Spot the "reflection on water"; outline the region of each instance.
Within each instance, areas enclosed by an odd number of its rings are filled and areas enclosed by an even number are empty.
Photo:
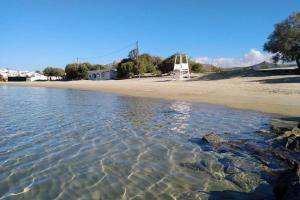
[[[174,121],[171,125],[171,130],[176,132],[179,133],[184,133],[188,125],[188,122],[190,118],[191,106],[191,104],[187,102],[182,102],[176,101],[171,104],[170,109],[174,111],[174,116],[173,114]]]
[[[264,137],[253,134],[255,130],[264,127],[269,120],[269,116],[260,113],[230,109],[211,105],[137,98],[100,93],[66,90],[39,88],[5,87],[0,86],[0,199],[155,199],[208,199],[218,195],[217,191],[232,191],[237,198],[244,192],[254,191],[258,186],[265,186],[264,193],[269,194],[272,189],[261,175],[260,162],[250,155],[244,154],[238,155],[230,152],[218,153],[211,151],[204,151],[197,145],[188,141],[192,138],[199,137],[206,133],[214,131],[220,133],[229,132],[236,138],[243,138]],[[193,170],[193,163],[197,163],[197,170]],[[185,165],[181,163],[191,163]]]

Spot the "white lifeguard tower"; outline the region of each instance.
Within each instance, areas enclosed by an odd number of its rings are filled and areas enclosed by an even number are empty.
[[[173,71],[174,75],[174,79],[184,80],[186,79],[190,79],[189,65],[188,62],[188,56],[184,54],[179,54],[175,56],[174,67]]]

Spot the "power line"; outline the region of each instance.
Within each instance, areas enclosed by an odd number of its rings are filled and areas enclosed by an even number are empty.
[[[106,57],[112,55],[123,51],[129,48],[129,47],[133,47],[136,43],[131,43],[117,50],[104,54],[100,56],[88,57],[83,57],[85,58],[81,57],[77,57],[77,61],[78,63],[78,59],[83,60],[91,59],[100,58]]]

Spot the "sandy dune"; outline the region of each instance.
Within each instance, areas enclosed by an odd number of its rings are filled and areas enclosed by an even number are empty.
[[[184,100],[196,102],[201,102],[224,105],[235,108],[248,109],[270,113],[279,114],[290,116],[300,116],[300,75],[279,75],[259,74],[251,75],[251,73],[246,73],[242,72],[237,74],[231,73],[227,73],[203,75],[195,78],[189,81],[175,81],[168,77],[156,78],[148,78],[125,80],[93,81],[84,80],[80,81],[52,82],[18,82],[0,83],[8,85],[31,86],[61,88],[68,88],[84,90],[109,92],[126,95],[169,99],[180,100]]]

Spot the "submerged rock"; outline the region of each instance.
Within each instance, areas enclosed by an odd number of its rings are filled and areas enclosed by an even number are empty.
[[[286,144],[286,148],[293,151],[298,151],[299,153],[300,149],[300,137],[295,136],[293,137],[288,138]]]
[[[296,127],[291,130],[286,131],[281,135],[276,138],[278,140],[279,140],[293,136],[300,136],[300,129]]]
[[[182,167],[184,167],[194,171],[203,171],[206,169],[199,163],[180,163],[179,165]]]
[[[264,129],[259,129],[261,130],[257,130],[256,133],[261,134],[270,134],[271,132],[271,131]]]
[[[213,133],[209,133],[209,134],[204,135],[202,139],[202,141],[213,146],[219,146],[225,143],[227,143],[227,142],[224,138],[217,134]]]
[[[300,166],[295,164],[294,169],[290,169],[285,171],[281,173],[276,181],[273,192],[274,192],[275,195],[277,200],[299,200],[300,194]]]
[[[261,182],[259,175],[253,173],[249,173],[242,172],[238,173],[235,173],[228,176],[226,176],[226,179],[232,182],[236,185],[241,189],[248,192],[253,191]]]
[[[273,130],[280,133],[285,131],[293,129],[293,128],[298,126],[299,124],[300,123],[296,121],[292,121],[277,119],[273,119],[271,122],[271,126],[272,130]]]
[[[278,136],[272,139],[271,139],[267,141],[271,143],[274,148],[282,148],[281,151],[288,150],[296,152],[299,152],[300,150],[300,129],[296,127],[293,127],[295,128],[285,131]]]
[[[194,171],[205,172],[209,174],[213,177],[218,179],[222,179],[225,177],[223,165],[215,160],[202,160],[201,162],[191,163],[181,163],[179,164],[180,166]]]

